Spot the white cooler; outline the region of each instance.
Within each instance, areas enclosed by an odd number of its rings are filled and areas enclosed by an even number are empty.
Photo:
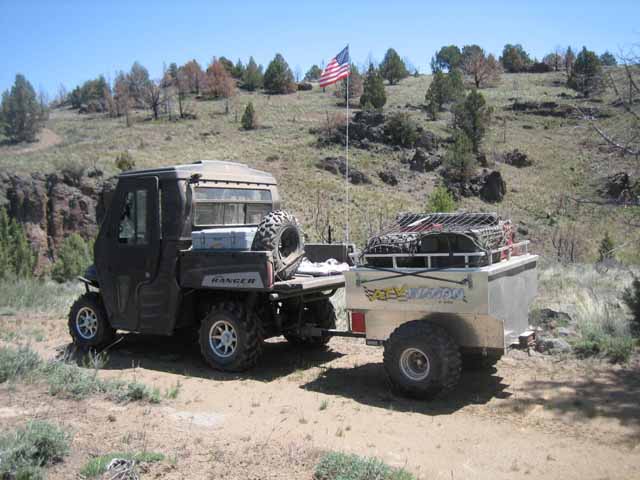
[[[229,227],[223,228],[208,229],[192,232],[192,248],[195,250],[209,249],[240,250],[250,250],[253,242],[254,237],[257,231],[257,227]]]

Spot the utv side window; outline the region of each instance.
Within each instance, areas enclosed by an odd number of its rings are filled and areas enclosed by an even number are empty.
[[[147,190],[136,190],[138,191],[127,192],[123,208],[121,213],[118,234],[118,241],[120,244],[133,245],[142,245],[147,244],[148,239],[147,234]]]

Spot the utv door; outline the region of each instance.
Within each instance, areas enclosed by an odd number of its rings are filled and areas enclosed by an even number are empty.
[[[112,326],[118,328],[134,331],[138,328],[141,310],[139,290],[143,285],[151,282],[156,275],[160,251],[159,189],[157,177],[141,177],[143,178],[120,179],[106,221],[102,227],[95,246],[95,262],[97,267],[101,292]]]

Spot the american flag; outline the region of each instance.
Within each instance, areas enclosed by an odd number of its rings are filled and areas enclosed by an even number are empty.
[[[347,45],[341,52],[332,59],[322,73],[320,79],[320,87],[324,88],[341,80],[348,77],[350,74],[350,69],[349,48]]]

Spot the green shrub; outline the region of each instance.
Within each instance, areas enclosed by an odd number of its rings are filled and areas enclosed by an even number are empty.
[[[18,380],[30,375],[35,371],[40,368],[42,362],[37,354],[27,346],[21,346],[18,348],[0,347],[0,384],[9,381]]]
[[[36,261],[36,257],[29,243],[24,229],[21,224],[14,219],[10,219],[4,209],[0,208],[0,279],[17,278],[26,278],[32,276]]]
[[[613,240],[610,236],[607,230],[601,242],[598,250],[599,258],[599,262],[605,262],[608,260],[613,260],[615,257],[614,248],[615,250],[615,245]]]
[[[408,148],[413,147],[418,137],[418,131],[416,123],[407,112],[399,112],[390,116],[390,117],[386,122],[384,128],[385,137],[387,142],[393,145],[397,145]]]
[[[115,163],[116,168],[123,172],[125,171],[134,170],[136,166],[136,163],[129,151],[123,151],[116,156]]]
[[[456,201],[446,187],[442,186],[437,186],[429,196],[426,208],[428,212],[434,213],[441,212],[439,213],[453,212],[456,208]]]
[[[254,107],[252,102],[249,102],[246,107],[241,120],[242,127],[246,130],[251,130],[257,128],[257,118]]]
[[[625,289],[623,293],[623,300],[631,311],[631,332],[636,337],[640,337],[640,277],[635,277],[630,286]]]
[[[60,283],[71,280],[84,273],[88,266],[92,264],[92,248],[78,233],[73,233],[63,241],[57,255],[57,259],[52,270],[51,275],[54,280]]]
[[[30,421],[24,427],[0,435],[0,478],[21,478],[26,479],[43,478],[40,468],[62,461],[69,451],[69,438],[68,434],[56,426],[44,421]]]
[[[119,459],[132,460],[138,463],[150,463],[159,462],[165,459],[163,454],[155,452],[140,452],[138,453],[113,453],[100,456],[93,458],[84,465],[80,473],[85,478],[92,478],[97,477],[105,473],[107,467],[112,460],[117,458]]]
[[[43,367],[42,371],[49,388],[50,395],[79,400],[96,393],[106,393],[118,386],[117,382],[110,382],[99,379],[95,370],[86,370],[75,365],[57,361],[48,363]]]
[[[365,458],[355,455],[336,452],[329,452],[322,457],[316,467],[314,475],[314,480],[415,480],[415,477],[405,470],[391,467],[387,465],[380,460],[375,458]]]

